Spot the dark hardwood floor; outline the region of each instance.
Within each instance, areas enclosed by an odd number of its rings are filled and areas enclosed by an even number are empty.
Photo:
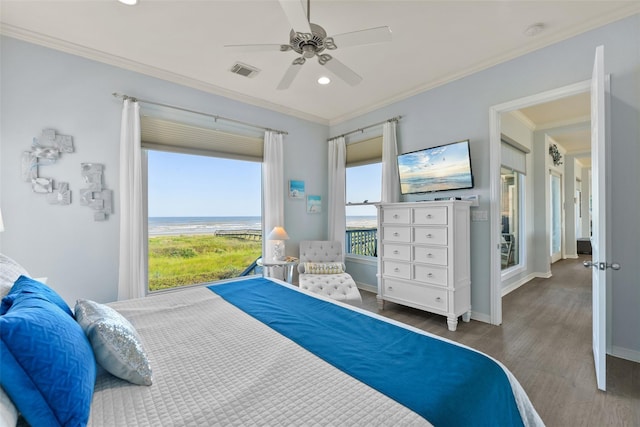
[[[364,308],[382,315],[481,350],[500,361],[511,370],[520,382],[547,426],[640,426],[640,364],[607,355],[607,392],[597,391],[593,360],[591,330],[591,271],[583,267],[582,262],[590,257],[582,256],[578,259],[562,260],[552,265],[553,278],[545,279],[534,279],[503,298],[503,325],[495,326],[473,320],[469,323],[460,322],[456,332],[448,331],[445,317],[387,302],[384,311],[378,310],[374,293],[362,291]]]

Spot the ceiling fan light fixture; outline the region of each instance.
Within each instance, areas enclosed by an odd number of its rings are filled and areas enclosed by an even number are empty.
[[[317,80],[318,84],[323,85],[328,85],[331,81],[331,79],[330,78],[326,76],[322,76]]]
[[[138,0],[117,0],[121,3],[130,6],[136,5],[138,2]]]

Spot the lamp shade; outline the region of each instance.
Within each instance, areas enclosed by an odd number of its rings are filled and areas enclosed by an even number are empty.
[[[280,226],[277,226],[273,228],[273,229],[269,234],[267,238],[269,240],[288,240],[289,238],[288,234],[287,233],[284,228]]]
[[[3,232],[4,230],[4,226],[3,221],[1,208],[0,210],[0,232]]]

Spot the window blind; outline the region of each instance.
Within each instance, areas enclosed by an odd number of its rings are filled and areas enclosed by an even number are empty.
[[[502,139],[501,148],[501,162],[503,166],[526,175],[526,154],[530,151],[525,147],[524,147],[519,144],[510,142],[506,139]]]
[[[365,165],[368,164],[381,162],[382,158],[382,135],[355,142],[350,142],[346,144],[346,167]]]
[[[176,152],[216,157],[262,162],[263,158],[264,143],[263,139],[258,137],[235,134],[231,132],[224,132],[219,130],[147,116],[142,116],[141,121],[141,142],[142,148],[163,151]]]

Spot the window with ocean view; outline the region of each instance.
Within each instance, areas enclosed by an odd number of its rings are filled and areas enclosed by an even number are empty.
[[[146,150],[147,162],[148,252],[148,280],[149,292],[176,287],[210,282],[240,276],[253,266],[262,253],[261,182],[261,162],[151,150]]]
[[[347,167],[346,172],[346,193],[347,205],[345,210],[346,214],[346,225],[345,254],[373,257],[377,257],[377,209],[372,203],[379,202],[381,197],[381,162],[363,165]]]

